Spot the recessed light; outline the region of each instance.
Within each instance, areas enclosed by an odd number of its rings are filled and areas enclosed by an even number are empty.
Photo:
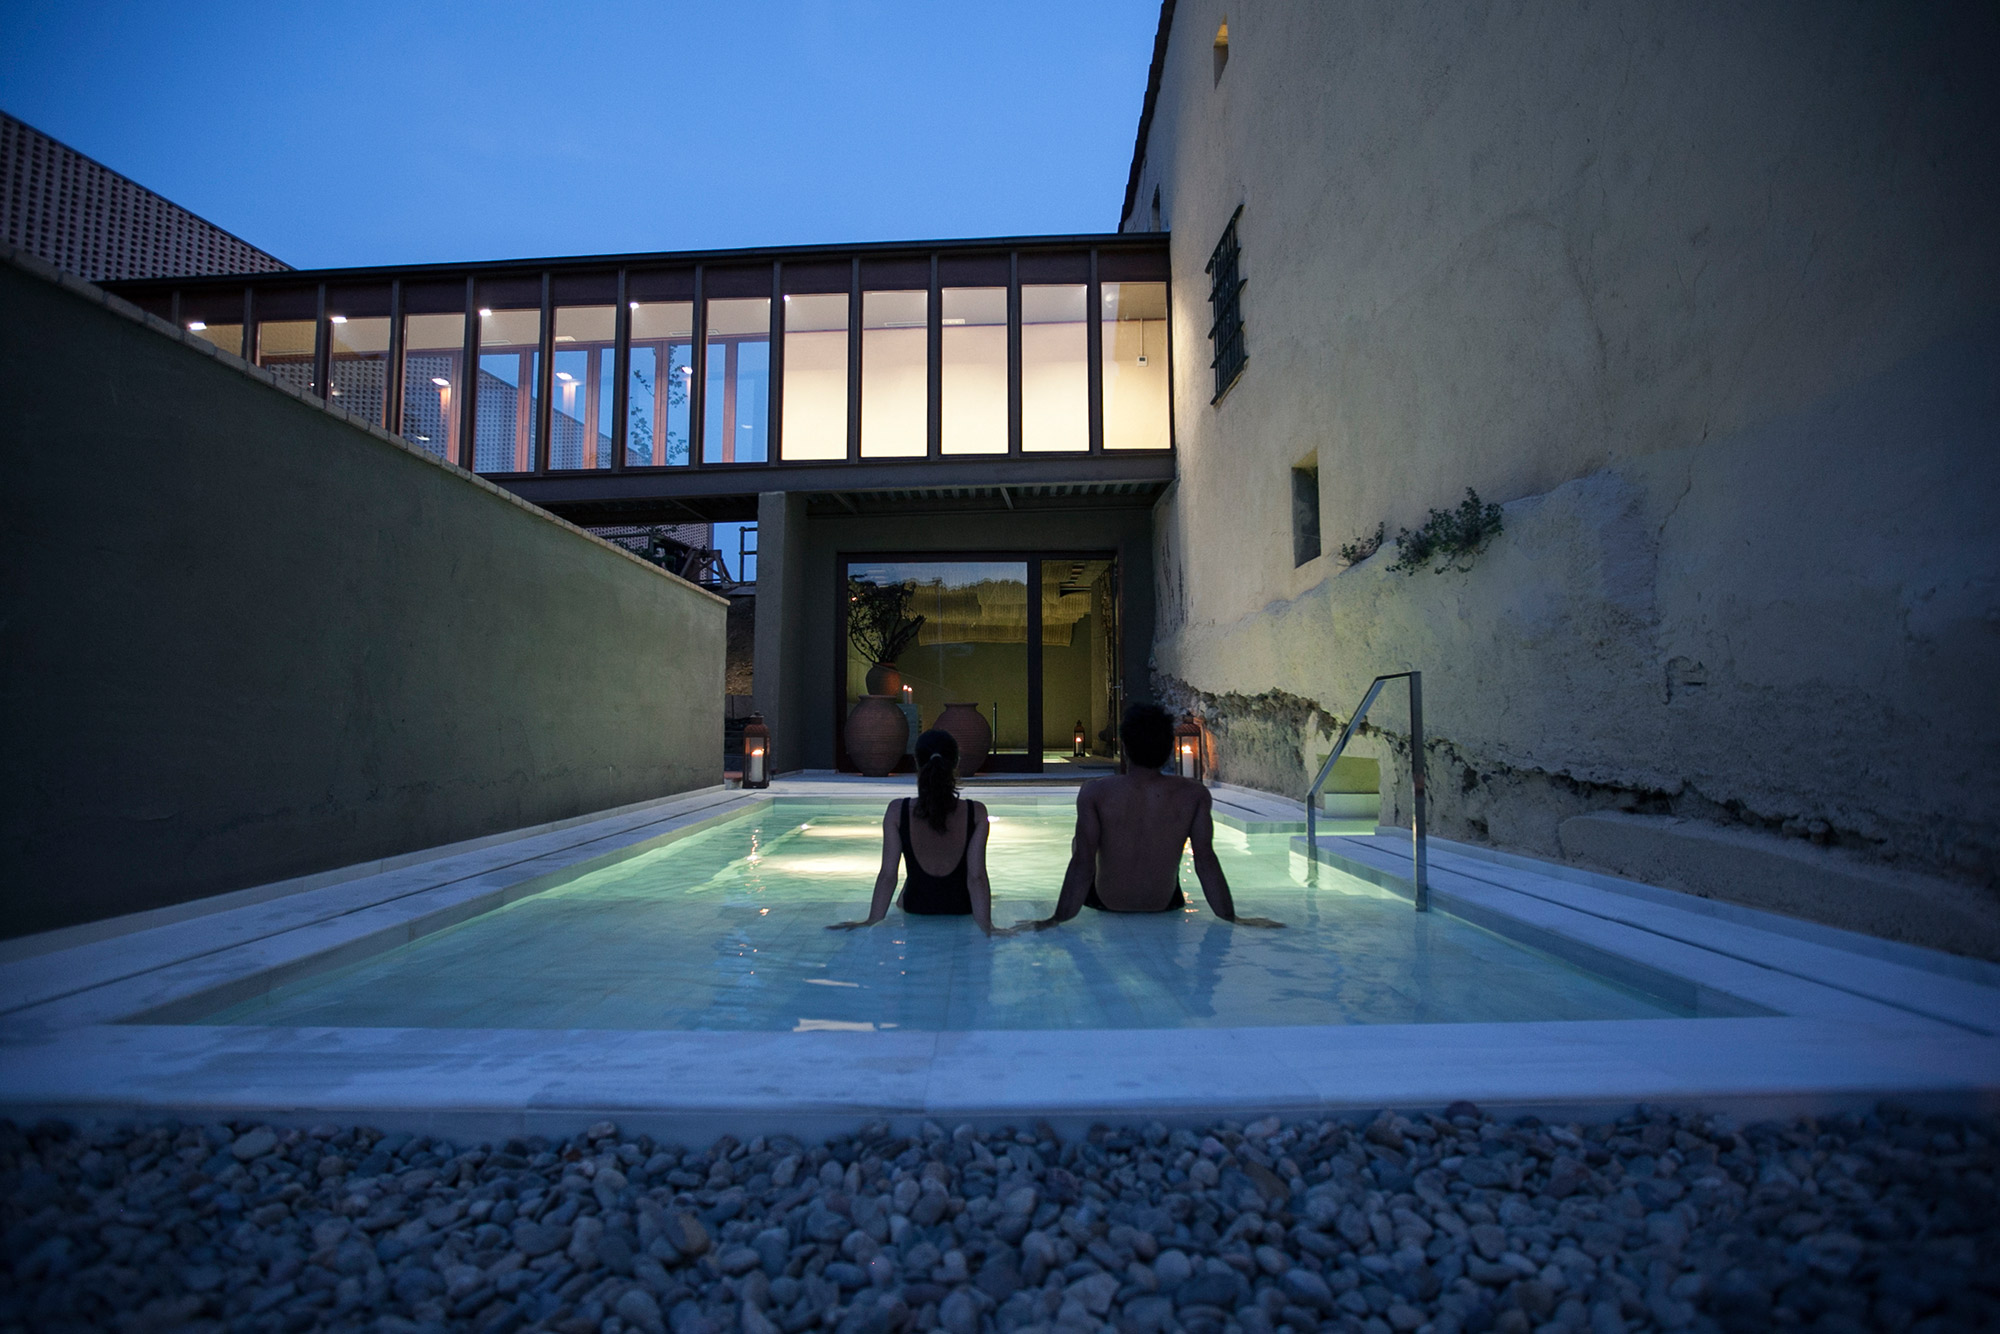
[[[347,316],[335,314],[329,317],[331,323],[336,324],[343,324],[347,322]]]
[[[190,331],[200,332],[206,330],[207,326],[204,321],[191,321],[187,326]]]
[[[440,387],[449,387],[450,383],[447,378],[433,376],[432,383]]]
[[[564,382],[572,382],[574,378],[570,373],[560,371],[555,374],[557,379]]]
[[[489,308],[480,308],[478,314],[482,317],[490,317],[494,312]]]

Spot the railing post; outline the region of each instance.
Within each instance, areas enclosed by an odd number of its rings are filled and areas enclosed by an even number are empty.
[[[1409,676],[1413,796],[1413,854],[1415,911],[1428,912],[1426,784],[1422,705],[1421,671],[1411,671]]]

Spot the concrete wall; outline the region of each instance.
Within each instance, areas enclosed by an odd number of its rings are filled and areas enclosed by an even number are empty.
[[[0,794],[0,934],[14,935],[156,906],[719,783],[725,606],[720,599],[615,550],[485,484],[305,400],[74,282],[59,286],[21,260],[0,266],[0,411],[8,470],[0,504],[6,554],[0,585]]]
[[[985,513],[950,511],[785,518],[788,543],[794,531],[803,535],[796,581],[783,596],[783,613],[774,612],[771,633],[778,636],[782,624],[796,626],[797,638],[786,660],[798,664],[798,689],[785,730],[800,738],[799,764],[813,768],[833,767],[838,691],[834,665],[846,655],[836,640],[836,612],[841,589],[838,566],[841,553],[978,553],[997,557],[1110,552],[1119,558],[1122,583],[1122,649],[1128,696],[1135,699],[1147,694],[1147,660],[1154,634],[1151,517],[1145,509],[1026,510]],[[760,509],[759,616],[772,593],[771,534],[762,521],[775,507]],[[760,708],[767,660],[761,619],[758,670]],[[1057,724],[1065,747],[1074,717],[1065,717]]]
[[[1603,860],[1615,839],[1564,840],[1564,822],[1603,809],[1690,820],[1796,844],[1838,871],[1893,866],[1975,888],[1991,929],[1975,944],[1902,873],[1880,882],[1889,910],[1856,917],[1827,896],[1827,919],[1977,953],[2000,949],[2000,541],[2000,157],[1997,13],[1991,7],[1891,4],[1403,6],[1179,0],[1133,219],[1143,227],[1156,184],[1173,237],[1179,484],[1157,511],[1162,688],[1203,702],[1217,728],[1223,777],[1288,791],[1378,670],[1425,669],[1436,831],[1549,855]],[[1390,574],[1394,536],[1470,488],[1505,505],[1506,534],[1466,574]],[[1205,262],[1239,205],[1249,368],[1227,397],[1211,405]],[[1326,555],[1293,567],[1290,471],[1318,464]],[[1687,889],[1756,901],[1759,878],[1747,860],[1688,858]],[[1365,743],[1385,764],[1385,811],[1408,818],[1397,703]],[[1381,523],[1392,545],[1350,569],[1331,552]],[[1226,11],[1231,58],[1218,82],[1210,45]],[[1636,842],[1620,871],[1644,875],[1659,863]]]

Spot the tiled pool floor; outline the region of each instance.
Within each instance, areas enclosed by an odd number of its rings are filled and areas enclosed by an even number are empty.
[[[879,804],[782,801],[324,976],[309,978],[208,1016],[205,1023],[343,1027],[864,1030],[1109,1029],[1663,1018],[1687,1016],[1691,1010],[1591,973],[1442,912],[1415,914],[1405,899],[1353,877],[1325,869],[1309,887],[1284,835],[1254,838],[1224,828],[1217,847],[1241,912],[1284,920],[1283,931],[1233,926],[1214,917],[1200,899],[1191,863],[1182,867],[1192,906],[1153,917],[1085,912],[1062,928],[989,941],[968,920],[907,917],[898,910],[872,930],[830,932],[827,923],[863,916],[881,848]],[[1063,877],[1073,816],[1067,806],[994,802],[990,863],[999,925],[1046,914]]]

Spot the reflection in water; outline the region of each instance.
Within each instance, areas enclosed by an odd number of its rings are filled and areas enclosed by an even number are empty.
[[[1242,911],[1286,920],[1288,931],[1244,931],[1213,919],[1200,899],[1190,864],[1182,867],[1194,904],[1181,912],[1133,917],[1088,911],[1060,929],[989,941],[967,919],[891,917],[877,928],[836,934],[822,929],[865,903],[877,865],[881,806],[783,800],[341,970],[292,983],[210,1018],[213,1023],[356,1026],[820,1030],[1129,1028],[1667,1017],[1687,1012],[1516,945],[1440,912],[1419,917],[1400,897],[1324,868],[1309,887],[1285,837],[1225,835],[1217,847]],[[1000,803],[989,864],[999,926],[1044,915],[1053,901],[1069,854],[1070,807]]]

